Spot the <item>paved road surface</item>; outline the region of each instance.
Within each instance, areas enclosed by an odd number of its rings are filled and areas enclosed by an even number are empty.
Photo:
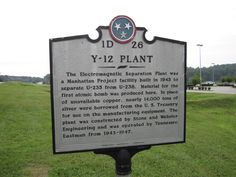
[[[208,93],[215,93],[230,94],[236,94],[236,88],[230,87],[226,87],[226,86],[224,87],[211,87],[211,91],[207,91],[197,90],[198,89],[194,90],[187,90],[187,92],[193,92]]]

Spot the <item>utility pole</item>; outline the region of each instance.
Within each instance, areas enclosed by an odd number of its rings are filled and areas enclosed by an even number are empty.
[[[197,44],[197,45],[199,48],[199,53],[200,67],[200,86],[202,82],[202,78],[201,67],[201,47],[204,45],[202,44]]]
[[[212,75],[212,81],[214,82],[215,79],[213,78],[215,77],[214,74],[214,69],[215,63],[212,63],[213,66],[212,71],[213,72]]]

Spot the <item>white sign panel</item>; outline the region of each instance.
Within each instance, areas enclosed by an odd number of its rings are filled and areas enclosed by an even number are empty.
[[[185,142],[185,81],[186,59],[186,43],[179,41],[156,37],[151,42],[145,39],[146,28],[135,27],[134,23],[128,16],[118,16],[111,21],[110,27],[100,27],[96,30],[100,33],[98,39],[94,40],[90,39],[87,35],[52,39],[50,41],[50,55],[52,83],[52,112],[54,147],[54,153],[78,151],[146,145],[153,145],[171,143]]]

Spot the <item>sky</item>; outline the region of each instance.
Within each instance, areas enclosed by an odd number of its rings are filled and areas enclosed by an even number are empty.
[[[73,0],[2,0],[0,2],[0,75],[30,76],[43,77],[49,73],[49,39],[53,38],[70,36],[88,34],[91,38],[95,39],[99,36],[96,30],[97,26],[108,26],[111,20],[118,15],[126,15],[133,19],[137,27],[145,27],[148,31],[145,37],[150,40],[155,36],[173,39],[187,42],[187,67],[199,67],[199,48],[195,45],[204,44],[201,48],[201,67],[207,67],[219,64],[225,64],[236,63],[236,0],[148,0],[144,1],[138,0],[121,0],[117,1],[105,0],[87,0],[85,1]]]

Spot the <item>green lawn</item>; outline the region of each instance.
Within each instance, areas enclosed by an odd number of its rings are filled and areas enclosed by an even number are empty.
[[[49,87],[38,85],[19,83],[5,83],[0,85],[0,177],[47,177],[114,177],[114,160],[108,156],[96,155],[91,152],[87,153],[79,153],[56,155],[52,155],[52,144],[50,106]],[[189,93],[187,96],[187,139],[185,144],[167,145],[153,147],[151,150],[141,152],[133,157],[133,168],[132,177],[236,177],[236,95]]]

